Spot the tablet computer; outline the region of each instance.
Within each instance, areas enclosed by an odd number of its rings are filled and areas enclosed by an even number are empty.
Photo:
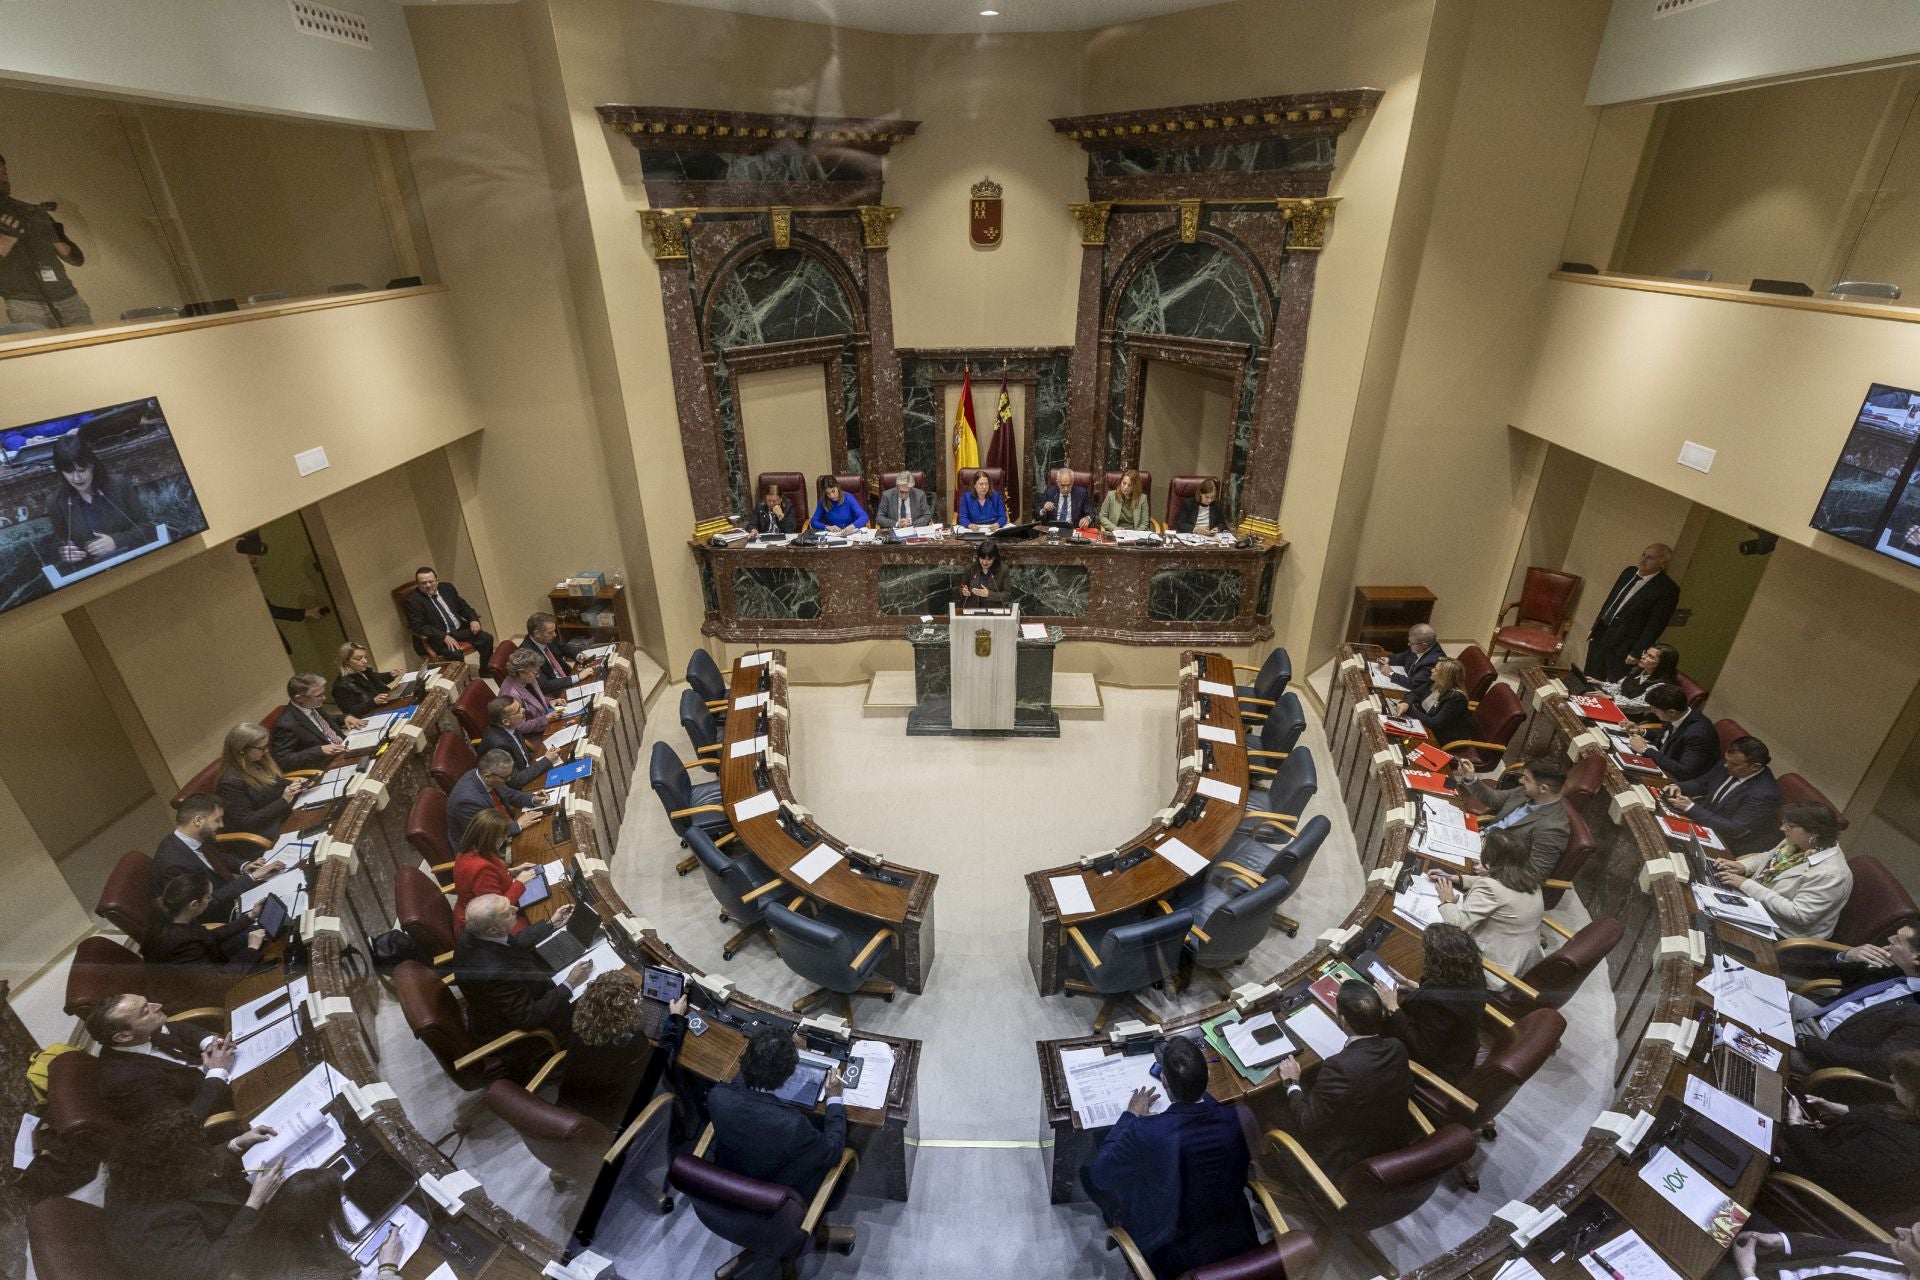
[[[522,911],[547,900],[551,895],[551,889],[547,882],[543,872],[525,884],[517,905]]]

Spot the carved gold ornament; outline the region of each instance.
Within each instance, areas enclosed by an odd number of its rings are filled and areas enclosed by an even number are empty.
[[[1105,245],[1106,231],[1108,219],[1113,205],[1110,201],[1069,204],[1069,210],[1079,225],[1083,246]]]
[[[692,213],[665,208],[665,210],[642,210],[643,225],[651,239],[653,255],[656,261],[688,259],[685,230],[692,224]]]

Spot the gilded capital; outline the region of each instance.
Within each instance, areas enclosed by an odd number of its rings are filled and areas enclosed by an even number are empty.
[[[1083,246],[1105,245],[1107,223],[1112,207],[1111,202],[1070,203],[1069,210],[1079,225]]]
[[[688,259],[685,231],[692,223],[692,211],[656,210],[642,210],[643,224],[651,239],[654,258],[658,261]]]
[[[790,248],[791,240],[793,211],[790,207],[780,206],[771,206],[768,210],[771,234],[775,249],[782,250]]]
[[[1179,201],[1179,230],[1182,243],[1193,245],[1197,240],[1202,210],[1202,201],[1198,199],[1187,199]]]
[[[869,250],[883,250],[888,248],[889,225],[900,213],[900,207],[880,205],[876,206],[862,205],[858,209],[862,226],[864,247]]]
[[[1317,250],[1324,249],[1328,230],[1333,219],[1334,207],[1339,198],[1318,198],[1282,199],[1277,202],[1283,217],[1287,223],[1287,250]]]

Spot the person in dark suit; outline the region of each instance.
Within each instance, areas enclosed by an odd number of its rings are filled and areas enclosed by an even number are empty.
[[[1920,1280],[1920,1222],[1909,1226],[1895,1228],[1891,1245],[1793,1232],[1743,1232],[1736,1237],[1730,1251],[1730,1261],[1741,1280]]]
[[[1005,608],[1009,601],[1008,570],[1003,561],[1000,547],[997,541],[989,539],[976,547],[976,561],[961,588],[959,604],[961,608]]]
[[[752,531],[759,535],[790,535],[797,532],[797,515],[788,505],[778,485],[770,483],[763,489],[761,504],[754,510],[750,524]]]
[[[284,1178],[278,1162],[247,1179],[241,1153],[272,1136],[258,1127],[222,1145],[204,1142],[198,1116],[174,1107],[150,1112],[108,1150],[105,1207],[112,1228],[104,1237],[108,1253],[128,1275],[150,1275],[171,1280],[217,1280],[231,1253],[244,1248],[258,1211],[270,1202]]]
[[[361,1280],[363,1269],[350,1252],[353,1236],[345,1209],[345,1181],[338,1167],[307,1168],[290,1174],[262,1207],[243,1247],[230,1250],[217,1280],[261,1280],[264,1276],[288,1280]],[[399,1276],[407,1242],[403,1232],[388,1232],[373,1261],[375,1279]]]
[[[812,1197],[839,1159],[846,1144],[846,1124],[841,1073],[837,1067],[827,1076],[824,1125],[811,1115],[772,1096],[793,1073],[799,1063],[793,1034],[781,1029],[765,1029],[752,1036],[741,1059],[739,1078],[711,1089],[706,1103],[715,1134],[707,1159],[730,1172],[790,1187],[804,1199]]]
[[[507,785],[514,788],[525,788],[560,761],[554,756],[544,753],[536,755],[529,750],[517,727],[525,719],[525,710],[521,703],[510,697],[497,697],[489,701],[487,708],[489,723],[481,742],[481,752],[502,751],[510,756],[512,763]]]
[[[469,1026],[475,1039],[485,1043],[511,1031],[545,1029],[564,1042],[570,1031],[573,992],[592,975],[592,962],[583,958],[567,971],[565,983],[554,984],[552,972],[532,949],[571,919],[572,905],[560,907],[548,922],[513,933],[518,909],[505,896],[490,894],[476,897],[467,905],[465,925],[456,942],[453,965],[456,981],[466,1001]]]
[[[1219,486],[1216,480],[1209,476],[1195,493],[1183,500],[1175,518],[1174,532],[1206,534],[1227,531],[1229,525],[1224,506],[1219,500]]]
[[[1776,842],[1782,797],[1770,766],[1770,751],[1760,739],[1745,735],[1729,744],[1723,760],[1698,778],[1667,786],[1661,796],[1668,806],[1686,818],[1717,833],[1734,853],[1749,854],[1771,848]]]
[[[1423,973],[1420,983],[1403,997],[1392,984],[1376,981],[1375,988],[1387,1012],[1386,1034],[1404,1044],[1412,1060],[1450,1082],[1457,1082],[1474,1068],[1478,1047],[1478,1029],[1488,994],[1479,948],[1467,930],[1443,922],[1428,926],[1423,935]]]
[[[1434,743],[1440,746],[1476,737],[1464,685],[1464,668],[1458,660],[1445,658],[1433,664],[1427,694],[1417,699],[1411,695],[1396,706],[1395,715],[1410,716],[1426,728]]]
[[[1897,924],[1882,943],[1859,945],[1833,954],[1822,977],[1832,978],[1839,986],[1822,993],[1829,1000],[1848,995],[1862,988],[1900,977],[1920,977],[1920,916]]]
[[[1113,1125],[1082,1172],[1081,1181],[1110,1224],[1125,1228],[1156,1275],[1171,1277],[1257,1248],[1257,1232],[1243,1190],[1249,1172],[1251,1120],[1242,1108],[1224,1105],[1207,1095],[1207,1059],[1194,1040],[1176,1036],[1162,1042],[1155,1055],[1170,1104],[1163,1113],[1150,1113],[1159,1093],[1149,1087],[1134,1091],[1127,1110]]]
[[[1822,1067],[1846,1067],[1881,1079],[1887,1078],[1894,1055],[1920,1048],[1920,918],[1897,925],[1883,945],[1852,948],[1835,956],[1834,971],[1841,981],[1840,991],[1823,993],[1819,1001],[1798,993],[1789,998],[1797,1033],[1792,1065],[1799,1075]]]
[[[257,723],[244,722],[231,728],[223,741],[222,764],[216,783],[216,792],[222,802],[225,822],[232,829],[274,839],[292,812],[305,781],[288,779],[271,756],[269,732]]]
[[[1713,767],[1719,756],[1718,735],[1711,722],[1689,707],[1685,696],[1676,686],[1664,685],[1647,690],[1646,701],[1661,727],[1644,734],[1636,730],[1629,739],[1632,750],[1650,758],[1675,782],[1686,782],[1701,777]]]
[[[343,714],[364,718],[370,716],[391,702],[404,700],[392,693],[392,684],[403,672],[399,669],[383,672],[374,667],[368,646],[356,641],[346,641],[339,650],[338,662],[339,674],[332,686],[332,699]]]
[[[1679,586],[1664,572],[1673,552],[1669,546],[1657,543],[1646,546],[1635,565],[1621,570],[1602,605],[1589,632],[1585,673],[1601,681],[1619,681],[1627,674],[1629,662],[1657,641],[1673,615],[1679,596]]]
[[[230,916],[234,901],[250,887],[275,875],[276,864],[260,858],[242,864],[218,847],[214,839],[222,831],[224,810],[218,796],[197,792],[182,799],[176,809],[176,827],[157,845],[150,874],[149,897],[158,899],[167,881],[183,871],[201,871],[211,876],[215,886],[209,909],[200,919],[205,923],[222,923]]]
[[[322,676],[312,673],[296,673],[287,682],[288,702],[277,718],[271,731],[270,748],[272,756],[280,768],[287,771],[327,768],[346,752],[344,741],[346,733],[364,726],[364,721],[355,715],[337,716],[323,709],[328,685]]]
[[[1408,648],[1391,656],[1381,669],[1381,674],[1388,676],[1407,690],[1407,702],[1412,703],[1424,699],[1430,690],[1432,667],[1448,656],[1438,643],[1436,632],[1429,624],[1415,624],[1408,631]]]
[[[549,695],[557,694],[587,678],[582,672],[593,667],[594,663],[576,663],[573,656],[559,640],[557,619],[552,613],[541,611],[530,615],[527,621],[526,634],[519,647],[520,651],[534,653],[538,658],[537,679],[542,691]]]
[[[216,928],[208,928],[199,921],[210,905],[213,893],[212,878],[204,871],[190,870],[179,873],[168,880],[155,902],[157,920],[152,936],[142,942],[142,957],[146,965],[189,966],[236,981],[250,972],[265,941],[265,932],[256,926],[257,909]]]
[[[1083,528],[1090,527],[1093,518],[1087,486],[1074,483],[1072,468],[1062,466],[1052,474],[1052,482],[1043,490],[1036,505],[1035,522]]]
[[[496,749],[484,752],[477,761],[475,767],[457,781],[447,801],[447,836],[449,848],[459,851],[461,839],[474,815],[488,808],[495,808],[510,817],[515,816],[510,810],[524,810],[537,804],[536,796],[509,785],[513,758],[504,751]]]
[[[163,1007],[136,994],[125,994],[102,1001],[86,1017],[87,1030],[100,1046],[97,1086],[101,1104],[120,1122],[131,1125],[144,1116],[184,1107],[201,1121],[232,1106],[228,1083],[235,1055],[232,1041],[185,1024],[169,1023]]]
[[[1298,1057],[1283,1058],[1277,1069],[1285,1084],[1285,1102],[1290,1115],[1287,1128],[1301,1140],[1324,1172],[1336,1182],[1352,1164],[1401,1147],[1411,1139],[1412,1125],[1408,1106],[1413,1084],[1406,1045],[1384,1034],[1387,1013],[1377,991],[1362,982],[1343,982],[1336,1000],[1337,1020],[1349,1037],[1344,1048],[1321,1063],[1310,1088],[1304,1087]]]
[[[455,661],[463,660],[462,644],[476,650],[482,665],[489,659],[495,646],[493,637],[482,628],[477,610],[463,599],[453,584],[440,582],[432,566],[421,566],[415,572],[415,590],[405,599],[405,612],[410,632],[422,639],[431,654]]]
[[[1776,1171],[1807,1178],[1871,1218],[1909,1216],[1920,1211],[1920,1049],[1895,1054],[1889,1064],[1894,1096],[1893,1103],[1857,1103],[1848,1105],[1809,1095],[1806,1108],[1789,1098],[1788,1123],[1777,1132]]]
[[[1544,754],[1528,758],[1521,772],[1520,786],[1516,789],[1497,789],[1474,778],[1471,762],[1462,759],[1456,762],[1460,794],[1485,806],[1490,817],[1481,819],[1481,830],[1507,829],[1522,847],[1530,870],[1539,880],[1549,878],[1570,843],[1571,830],[1561,793],[1567,778],[1567,767],[1558,757]]]

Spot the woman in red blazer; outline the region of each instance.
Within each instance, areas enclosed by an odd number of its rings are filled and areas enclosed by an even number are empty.
[[[485,809],[474,815],[463,834],[462,849],[454,861],[453,876],[455,890],[454,923],[456,934],[463,930],[466,906],[477,896],[499,893],[517,904],[527,884],[537,873],[537,868],[530,865],[510,868],[507,861],[514,830],[512,821],[496,809]],[[527,923],[517,918],[512,931],[517,934]]]

